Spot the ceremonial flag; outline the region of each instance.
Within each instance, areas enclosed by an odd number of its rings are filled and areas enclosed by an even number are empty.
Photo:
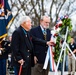
[[[47,67],[50,60],[50,70],[52,71],[56,71],[56,66],[53,56],[53,52],[52,47],[54,46],[49,46],[47,52],[46,59],[45,57],[45,62],[43,68],[43,69],[47,69]],[[55,44],[55,41],[53,35],[51,37],[51,41],[54,41]]]
[[[55,64],[53,56],[52,47],[52,46],[49,47],[49,51],[50,61],[50,69],[51,71],[55,71],[55,65],[53,64]]]
[[[0,0],[0,39],[1,39],[7,36],[7,30],[8,26],[13,19],[10,8],[8,2],[8,0]]]
[[[47,67],[50,60],[50,69],[51,71],[55,71],[56,70],[56,66],[54,60],[52,50],[52,46],[49,46],[48,48],[46,57],[43,69],[47,69]]]

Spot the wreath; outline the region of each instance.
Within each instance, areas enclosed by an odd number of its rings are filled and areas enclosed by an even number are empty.
[[[72,31],[72,27],[71,20],[67,15],[65,16],[61,16],[63,17],[58,18],[57,22],[52,31],[52,34],[54,38],[54,44],[55,42],[54,51],[54,58],[56,63],[58,61],[61,50],[63,42],[65,38],[64,35],[65,37],[67,26],[68,28],[69,33],[68,31],[68,33],[66,42],[69,43],[70,37],[71,39],[70,32]],[[67,53],[67,50],[66,51]],[[62,57],[63,57],[63,56],[62,55]],[[62,59],[61,60],[62,62]]]

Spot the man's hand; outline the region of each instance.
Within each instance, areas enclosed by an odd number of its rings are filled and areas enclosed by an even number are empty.
[[[56,44],[52,41],[49,41],[45,44],[54,46]]]
[[[22,59],[17,62],[20,63],[22,65],[23,65],[25,61]]]
[[[69,53],[67,54],[70,56],[73,54]]]
[[[36,64],[38,60],[36,56],[34,56],[34,63]]]
[[[76,53],[76,49],[74,49],[73,53],[75,54]]]

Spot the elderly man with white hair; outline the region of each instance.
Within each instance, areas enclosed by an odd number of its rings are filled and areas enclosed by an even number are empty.
[[[48,42],[34,37],[31,35],[30,36],[29,30],[30,30],[32,26],[30,17],[28,16],[23,16],[22,18],[21,16],[20,23],[20,27],[17,27],[19,28],[15,30],[12,35],[11,47],[12,49],[12,61],[15,71],[15,75],[31,75],[31,55],[33,52],[33,48],[32,39],[34,42],[35,40],[37,44],[44,45],[44,46],[52,44],[51,43],[49,40]],[[20,67],[22,64],[22,68]],[[22,72],[21,73],[21,74],[18,73]]]

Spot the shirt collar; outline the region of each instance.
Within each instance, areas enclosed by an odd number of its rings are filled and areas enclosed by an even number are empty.
[[[42,31],[44,31],[44,28],[40,25]]]

